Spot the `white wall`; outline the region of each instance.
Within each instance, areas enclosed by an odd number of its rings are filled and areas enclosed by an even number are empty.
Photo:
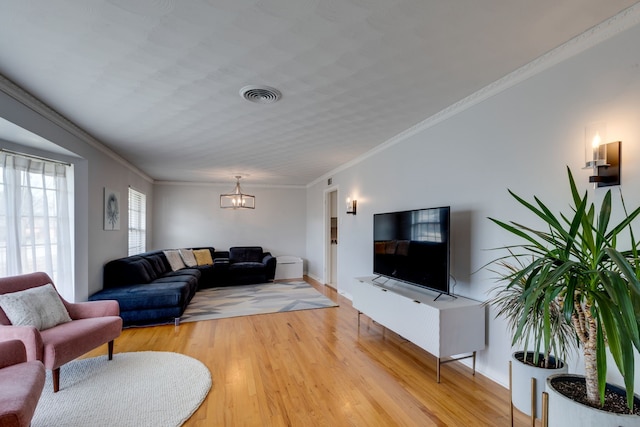
[[[75,301],[84,301],[90,295],[102,289],[102,278],[103,264],[112,259],[127,256],[128,246],[128,234],[127,199],[129,185],[145,193],[149,204],[153,203],[153,188],[151,181],[147,179],[135,169],[109,155],[104,151],[90,144],[77,133],[70,131],[68,125],[43,111],[47,109],[38,103],[33,103],[28,95],[20,94],[16,97],[8,94],[16,89],[9,87],[0,87],[0,116],[9,121],[76,154],[79,158],[70,157],[62,159],[74,163],[75,233]],[[122,215],[119,231],[103,231],[103,191],[104,187],[120,191]],[[42,155],[47,153],[28,147],[21,147],[23,152]],[[151,211],[149,208],[147,220],[148,228],[152,225]],[[60,155],[52,154],[51,158],[60,159]],[[152,239],[149,232],[148,243]]]
[[[450,205],[452,209],[452,274],[458,279],[454,293],[480,300],[487,300],[487,291],[495,285],[490,272],[479,269],[498,255],[490,249],[513,242],[512,238],[488,221],[489,217],[535,224],[506,192],[508,188],[529,199],[535,194],[557,211],[567,209],[569,193],[566,175],[566,165],[571,168],[580,186],[600,200],[606,190],[593,190],[588,183],[589,172],[581,169],[584,164],[584,129],[588,123],[600,120],[607,121],[609,140],[622,140],[622,186],[614,188],[614,197],[623,190],[627,207],[640,205],[640,51],[637,47],[640,36],[640,26],[636,26],[498,94],[351,166],[332,175],[333,184],[340,187],[339,201],[350,193],[358,200],[358,214],[352,217],[341,211],[338,283],[339,291],[349,296],[353,277],[372,274],[372,215],[379,212]],[[309,188],[307,196],[307,254],[310,276],[323,279],[323,233],[322,202],[327,179],[321,179]],[[505,385],[511,341],[503,322],[490,315],[487,330],[488,348],[479,354],[477,370]],[[613,210],[618,219],[622,214],[619,204]]]
[[[246,209],[221,209],[219,205],[219,194],[228,193],[234,188],[234,182],[224,185],[158,183],[155,187],[153,242],[153,248],[158,249],[203,246],[212,246],[219,250],[227,250],[232,246],[261,246],[274,255],[296,255],[304,258],[306,229],[306,189],[302,187],[255,187],[248,181],[242,184],[243,191],[256,197],[256,206],[254,210]]]

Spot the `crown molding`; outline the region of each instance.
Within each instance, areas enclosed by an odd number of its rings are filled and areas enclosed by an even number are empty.
[[[640,1],[607,20],[595,26],[490,84],[400,133],[358,157],[338,167],[307,184],[307,189],[329,178],[333,175],[350,168],[366,159],[387,149],[407,139],[412,136],[452,117],[564,61],[607,40],[640,23]]]
[[[154,184],[155,180],[142,171],[137,167],[107,147],[95,138],[58,112],[44,103],[0,73],[0,91],[11,97],[51,122],[82,140],[86,144],[106,155],[138,175],[150,183]]]
[[[213,182],[191,181],[161,181],[155,180],[154,185],[177,186],[186,186],[209,187],[224,187],[228,189],[236,183],[230,181],[226,182]],[[304,190],[308,187],[305,185],[271,184],[257,184],[251,183],[247,184],[246,182],[241,184],[243,187],[247,186],[251,188],[281,189],[285,189],[289,190],[296,189],[300,189]]]

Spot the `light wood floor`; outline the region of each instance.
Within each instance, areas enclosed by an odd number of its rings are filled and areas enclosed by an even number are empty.
[[[126,329],[116,341],[115,352],[149,351],[174,351],[197,358],[208,366],[212,374],[213,386],[206,400],[184,426],[509,426],[509,391],[479,374],[472,376],[471,370],[458,362],[443,365],[441,384],[435,382],[435,358],[391,331],[386,331],[363,314],[358,328],[357,313],[349,301],[334,290],[309,281],[321,292],[339,303],[341,307],[252,316],[154,327]],[[527,418],[518,413],[517,426],[527,426]],[[88,354],[92,356],[105,354],[106,346]]]

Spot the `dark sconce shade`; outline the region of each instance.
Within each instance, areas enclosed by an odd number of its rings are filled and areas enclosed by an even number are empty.
[[[594,175],[589,177],[589,181],[598,187],[605,187],[609,186],[620,185],[621,181],[620,176],[620,166],[621,144],[620,140],[602,145],[606,154],[606,159],[604,164],[594,166]]]

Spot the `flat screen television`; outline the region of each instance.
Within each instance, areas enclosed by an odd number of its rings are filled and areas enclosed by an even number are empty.
[[[373,266],[374,274],[430,289],[440,293],[449,294],[450,260],[450,207],[433,208],[374,214],[374,246],[373,250],[374,254]]]

